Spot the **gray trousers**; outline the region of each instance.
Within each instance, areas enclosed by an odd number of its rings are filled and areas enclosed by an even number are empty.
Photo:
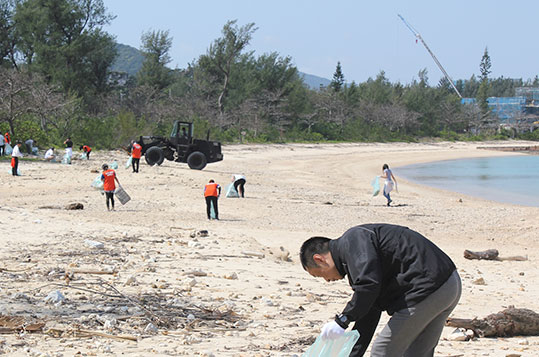
[[[371,351],[371,357],[432,357],[446,321],[448,317],[459,301],[462,289],[460,278],[456,269],[445,283],[433,293],[415,306],[400,310],[394,313],[387,324],[376,338]]]

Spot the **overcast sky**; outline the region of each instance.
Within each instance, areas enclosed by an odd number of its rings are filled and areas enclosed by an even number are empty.
[[[480,0],[457,0],[447,1],[425,0],[346,1],[338,0],[279,0],[267,1],[245,0],[190,0],[103,0],[110,13],[117,16],[105,30],[116,37],[117,42],[139,48],[141,33],[151,30],[168,30],[173,39],[170,67],[182,68],[206,52],[209,45],[220,36],[223,25],[229,20],[237,19],[239,26],[254,22],[258,28],[248,48],[257,55],[276,51],[282,56],[290,56],[299,71],[331,79],[338,61],[340,61],[346,82],[362,82],[384,70],[391,81],[410,82],[422,68],[427,68],[431,86],[435,85],[443,75],[426,50],[397,16],[401,14],[420,34],[453,79],[468,79],[472,74],[479,75],[479,64],[486,46],[493,64],[491,77],[532,78],[539,74],[539,55],[538,32],[539,0],[492,1]]]

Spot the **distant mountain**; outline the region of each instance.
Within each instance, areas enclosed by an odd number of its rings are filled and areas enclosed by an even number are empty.
[[[116,47],[118,55],[112,66],[112,71],[126,73],[130,76],[135,76],[137,72],[141,69],[144,58],[141,52],[137,49],[128,45],[117,43]],[[315,90],[320,89],[321,86],[327,87],[331,82],[331,80],[310,74],[299,72],[299,76],[303,79],[304,83],[311,89]]]
[[[116,47],[118,55],[115,61],[112,66],[112,71],[117,72],[121,72],[126,73],[130,76],[134,76],[141,69],[144,58],[141,52],[137,49],[133,47],[126,45],[117,43]]]
[[[301,77],[306,85],[311,89],[316,90],[320,89],[321,86],[326,87],[331,83],[331,80],[321,77],[301,72],[299,72],[300,77]]]

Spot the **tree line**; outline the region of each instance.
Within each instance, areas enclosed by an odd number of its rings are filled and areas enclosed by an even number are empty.
[[[503,78],[489,79],[490,64],[487,49],[481,61],[481,76],[455,82],[464,97],[477,97],[479,106],[462,105],[459,98],[445,79],[433,86],[429,84],[427,69],[419,70],[418,77],[408,84],[391,83],[383,71],[361,83],[346,83],[343,69],[338,62],[332,82],[328,87],[313,90],[305,86],[291,58],[274,52],[257,55],[249,49],[249,44],[258,29],[254,23],[240,25],[235,19],[223,25],[220,36],[208,45],[207,51],[183,69],[169,69],[172,38],[167,30],[147,31],[141,37],[140,49],[144,56],[142,67],[134,77],[110,70],[117,56],[115,38],[103,30],[103,26],[114,20],[114,16],[108,13],[102,0],[3,0],[0,4],[0,130],[12,132],[13,137],[23,140],[31,138],[44,145],[58,145],[69,136],[77,142],[101,148],[112,148],[125,145],[140,134],[167,135],[175,119],[195,122],[195,135],[203,137],[209,128],[214,139],[229,142],[342,141],[369,141],[416,140],[423,137],[440,137],[444,139],[480,139],[494,134],[491,116],[483,105],[488,96],[512,96],[517,86],[538,86],[539,79],[529,80]]]

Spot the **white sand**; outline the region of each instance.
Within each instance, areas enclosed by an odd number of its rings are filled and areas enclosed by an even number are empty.
[[[74,327],[118,335],[140,336],[138,342],[120,341],[103,337],[50,337],[44,334],[0,335],[0,350],[13,356],[46,353],[51,356],[96,355],[110,352],[114,355],[292,356],[301,354],[326,322],[344,307],[352,293],[345,280],[330,284],[313,278],[303,271],[296,255],[302,242],[312,235],[340,236],[347,228],[361,223],[384,222],[405,225],[426,235],[454,259],[463,280],[463,296],[452,316],[463,318],[483,317],[511,305],[539,312],[539,229],[539,208],[504,204],[410,183],[399,177],[398,165],[447,159],[521,154],[476,149],[480,146],[531,144],[526,142],[486,143],[275,145],[224,146],[225,160],[195,172],[183,164],[166,162],[160,167],[150,167],[142,162],[139,175],[123,168],[128,155],[118,152],[93,152],[90,161],[74,161],[72,165],[20,162],[22,177],[12,178],[8,162],[0,162],[0,235],[3,248],[0,254],[0,313],[28,318],[35,315],[46,321],[45,329]],[[476,356],[539,355],[539,337],[483,338],[467,342],[445,341],[453,329],[445,328],[436,356]],[[65,270],[85,270],[117,269],[118,275],[75,274],[70,286],[103,291],[104,281],[125,295],[154,309],[160,303],[154,315],[175,320],[168,326],[160,325],[157,336],[143,331],[148,322],[131,302],[63,286]],[[113,212],[106,212],[104,196],[89,186],[103,162],[119,161],[118,178],[133,200]],[[220,221],[207,221],[202,189],[211,177],[226,188],[235,172],[247,176],[246,199],[219,199]],[[381,172],[382,163],[389,163],[399,183],[399,193],[392,194],[395,207],[386,207],[384,196],[371,197],[370,180]],[[524,255],[530,259],[522,262],[465,260],[463,249],[480,250],[496,248],[501,256]],[[47,305],[42,300],[52,290],[59,290],[68,298],[62,306]],[[38,208],[44,206],[64,206],[73,202],[84,203],[84,211]],[[105,243],[104,250],[95,251],[84,244],[85,238]],[[293,261],[278,260],[279,246],[289,251]],[[191,231],[207,229],[210,237],[190,238]],[[263,253],[264,258],[243,255],[244,251]],[[119,322],[111,329],[103,324],[115,318]],[[207,276],[194,276],[188,274],[198,268]],[[224,321],[233,311],[240,321]],[[472,284],[481,277],[487,285]],[[137,283],[124,284],[132,276]]]

